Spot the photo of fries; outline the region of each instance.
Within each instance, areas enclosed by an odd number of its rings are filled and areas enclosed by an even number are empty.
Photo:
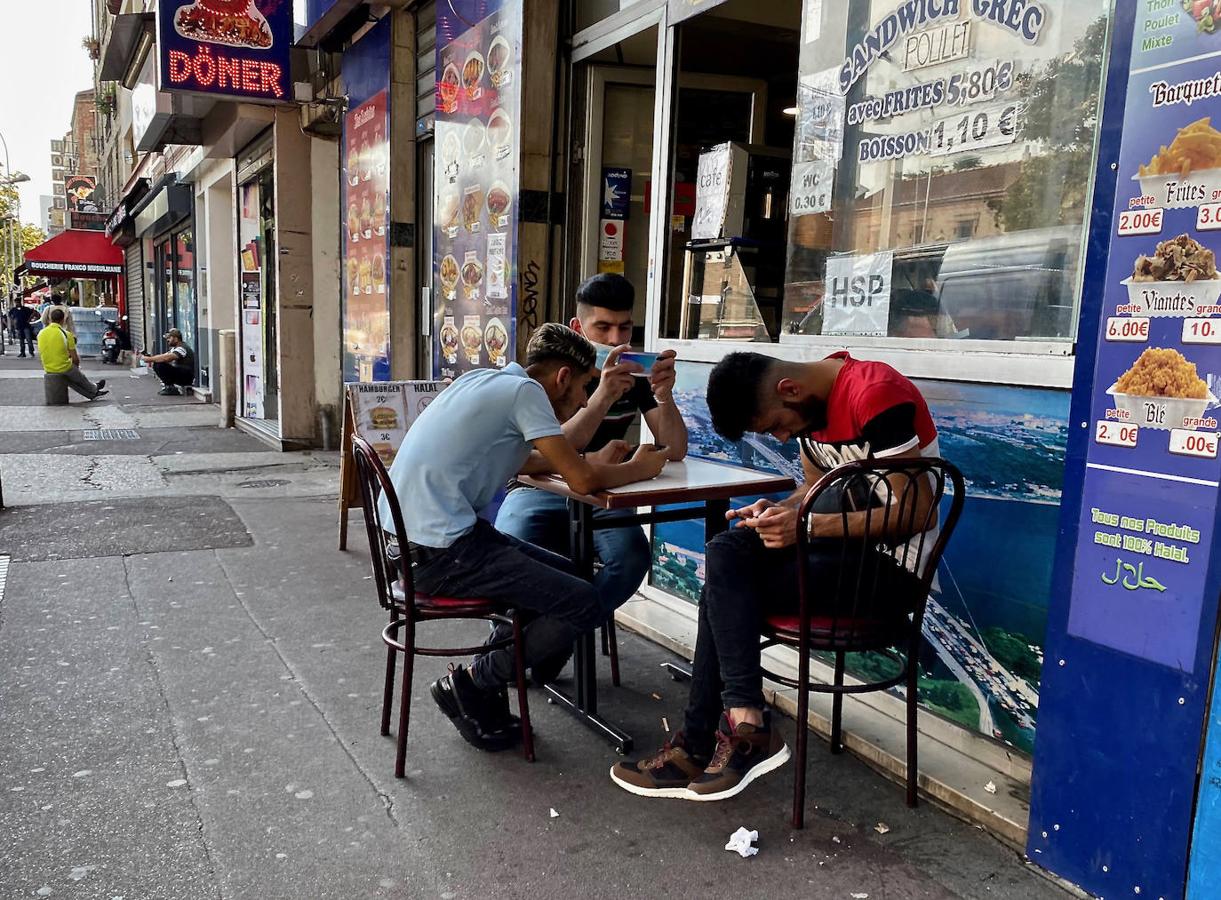
[[[1203,117],[1179,129],[1170,146],[1162,145],[1147,165],[1139,165],[1139,176],[1162,175],[1176,175],[1184,177],[1193,172],[1221,167],[1221,133],[1210,125],[1210,117]]]

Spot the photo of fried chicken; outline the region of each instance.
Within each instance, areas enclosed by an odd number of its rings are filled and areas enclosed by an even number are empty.
[[[1132,282],[1169,281],[1192,282],[1205,279],[1214,279],[1218,277],[1214,252],[1204,247],[1185,233],[1174,238],[1158,243],[1152,255],[1141,255],[1136,259],[1132,277]]]
[[[1159,397],[1189,399],[1204,399],[1209,397],[1208,384],[1199,376],[1195,364],[1186,359],[1180,352],[1172,348],[1150,348],[1144,350],[1135,362],[1117,381],[1114,390],[1118,393],[1147,397]]]

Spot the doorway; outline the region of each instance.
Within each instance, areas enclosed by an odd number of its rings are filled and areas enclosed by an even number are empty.
[[[242,414],[245,418],[271,420],[279,419],[278,374],[278,352],[275,273],[277,252],[274,205],[274,169],[270,163],[239,185],[239,239],[241,314],[240,327]]]

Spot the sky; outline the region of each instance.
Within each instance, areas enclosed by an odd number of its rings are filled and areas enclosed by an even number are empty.
[[[0,35],[6,36],[0,58],[0,132],[7,146],[12,169],[29,175],[32,182],[20,185],[22,220],[40,226],[39,195],[51,195],[50,140],[63,137],[70,124],[74,94],[92,88],[92,63],[80,41],[91,33],[91,0],[38,0],[31,2],[0,0]],[[2,144],[0,147],[0,165],[4,164]]]

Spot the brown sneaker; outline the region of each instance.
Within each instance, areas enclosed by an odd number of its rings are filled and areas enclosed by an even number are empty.
[[[764,725],[760,727],[742,722],[731,732],[727,716],[723,715],[717,735],[717,748],[711,761],[703,773],[689,784],[690,800],[705,801],[727,799],[738,794],[755,779],[778,768],[789,759],[790,752],[778,730],[771,729],[770,711],[764,711]]]
[[[678,732],[673,739],[666,741],[662,749],[650,757],[636,762],[618,762],[610,771],[611,778],[618,785],[633,794],[649,797],[692,799],[687,785],[704,771],[704,762],[689,754],[682,731]]]

